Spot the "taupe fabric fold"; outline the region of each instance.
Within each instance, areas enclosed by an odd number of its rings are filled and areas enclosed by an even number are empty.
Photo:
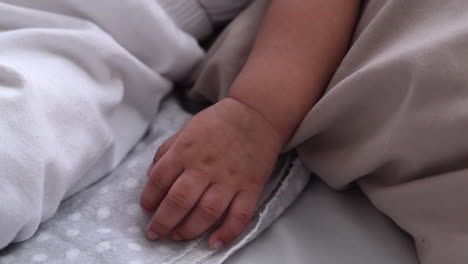
[[[468,133],[468,1],[462,0],[441,1],[437,0],[371,0],[364,3],[361,18],[350,49],[332,80],[325,94],[309,113],[296,132],[287,148],[296,148],[301,159],[309,168],[336,189],[341,189],[356,181],[378,208],[414,237],[421,263],[468,263],[468,142],[465,138]],[[258,0],[235,20],[225,31],[211,49],[207,58],[196,72],[197,81],[190,95],[194,98],[203,97],[215,102],[225,97],[228,89],[244,63],[251,47],[267,1]]]
[[[265,10],[269,3],[267,0],[256,0],[253,4],[238,16],[220,35],[207,52],[207,56],[194,71],[192,78],[194,85],[189,92],[189,97],[193,100],[200,100],[207,99],[214,103],[226,97],[229,89],[234,80],[242,68],[252,48],[254,40]]]

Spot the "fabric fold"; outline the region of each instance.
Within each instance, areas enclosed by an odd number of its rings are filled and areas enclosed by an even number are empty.
[[[374,204],[414,238],[422,263],[466,263],[468,242],[468,202],[464,198],[468,185],[467,168],[468,142],[464,139],[468,131],[468,107],[466,103],[468,96],[468,78],[465,73],[468,66],[468,33],[464,29],[468,27],[468,2],[460,0],[443,3],[439,1],[371,0],[363,2],[361,17],[348,53],[337,70],[324,95],[308,114],[295,133],[286,150],[296,147],[300,158],[305,165],[335,189],[342,189],[353,183],[358,183]],[[196,100],[216,102],[225,97],[230,86],[244,64],[252,45],[266,1],[257,1],[227,28],[201,65],[196,70],[195,76],[204,81],[188,92],[188,97]]]
[[[26,240],[33,236],[40,224],[53,216],[62,200],[88,187],[114,169],[142,137],[157,112],[160,102],[170,91],[173,82],[186,76],[204,54],[196,40],[176,26],[168,14],[155,1],[96,1],[93,5],[80,1],[0,1],[0,139],[2,146],[0,153],[0,249],[12,243]]]

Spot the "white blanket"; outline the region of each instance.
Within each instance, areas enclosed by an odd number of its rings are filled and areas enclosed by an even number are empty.
[[[150,217],[143,213],[138,203],[140,193],[146,180],[145,172],[153,157],[154,150],[182,126],[191,116],[183,111],[174,99],[162,102],[161,108],[148,133],[110,175],[63,202],[55,216],[43,224],[35,236],[26,242],[15,244],[0,252],[0,264],[37,263],[46,263],[123,264],[219,264],[245,245],[272,223],[297,197],[309,180],[310,175],[300,162],[291,162],[294,156],[288,155],[281,157],[270,180],[265,189],[260,200],[258,209],[250,224],[240,238],[228,247],[218,251],[208,249],[207,236],[189,242],[175,242],[168,240],[153,242],[147,240],[144,234],[144,228]]]
[[[127,1],[105,0],[90,1],[59,0],[12,0],[0,2],[0,141],[2,145],[0,151],[0,249],[15,241],[24,241],[33,235],[41,222],[50,218],[56,211],[60,201],[81,190],[102,177],[118,165],[123,158],[142,136],[157,111],[160,100],[171,88],[171,81],[184,76],[203,54],[195,40],[177,27],[155,0]]]

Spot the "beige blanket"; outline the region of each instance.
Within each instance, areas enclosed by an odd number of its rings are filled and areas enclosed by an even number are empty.
[[[399,226],[413,236],[421,262],[427,264],[437,263],[468,264],[468,139],[468,4],[465,0],[370,0],[363,3],[362,16],[356,30],[350,50],[330,83],[324,96],[313,108],[297,130],[287,149],[296,148],[302,161],[314,172],[336,189],[341,189],[352,183],[357,183],[379,209],[394,220]],[[196,71],[197,82],[190,92],[192,98],[205,98],[215,102],[226,96],[226,92],[244,63],[250,49],[267,2],[260,0],[255,3],[229,26],[211,49],[208,58]]]

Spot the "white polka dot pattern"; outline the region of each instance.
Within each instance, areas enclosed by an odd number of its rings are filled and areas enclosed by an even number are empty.
[[[131,178],[129,178],[125,183],[125,187],[128,189],[136,188],[138,186],[138,182],[137,179]]]
[[[81,218],[81,214],[78,212],[72,214],[67,218],[71,221],[79,221]]]
[[[108,234],[112,232],[112,229],[108,228],[101,228],[97,230],[98,233],[103,234]]]
[[[144,229],[150,218],[141,210],[138,200],[141,190],[146,179],[146,171],[158,146],[181,127],[189,117],[175,104],[163,106],[162,113],[157,116],[151,131],[147,137],[113,173],[82,192],[64,201],[53,218],[42,224],[36,236],[29,240],[18,245],[14,245],[5,257],[0,250],[0,264],[39,263],[77,263],[96,264],[105,263],[128,264],[182,264],[195,263],[206,264],[201,260],[210,259],[213,252],[206,249],[206,241],[174,242],[167,240],[156,242],[147,241],[144,234]],[[271,215],[278,216],[286,205],[275,207],[267,212],[261,212],[266,216]],[[299,184],[290,184],[299,190],[305,183]]]
[[[99,243],[96,245],[96,251],[101,252],[107,251],[107,250],[111,249],[111,245],[108,241],[104,241]]]
[[[71,229],[66,231],[66,236],[70,237],[74,237],[80,234],[80,231],[75,229]]]
[[[73,260],[77,258],[80,253],[80,250],[78,249],[71,249],[66,252],[66,258],[69,260]]]
[[[142,248],[139,244],[135,243],[128,243],[128,249],[132,250],[133,251],[141,251],[142,249]]]
[[[142,211],[139,205],[137,204],[132,204],[128,206],[126,210],[127,214],[132,215],[130,216],[135,216],[141,213]]]
[[[131,226],[126,230],[130,233],[134,234],[138,233],[143,232],[142,228],[138,226],[134,225],[132,226]]]
[[[39,234],[36,238],[36,241],[40,242],[44,242],[50,239],[50,235],[47,233],[43,233]]]
[[[109,208],[105,207],[98,209],[97,213],[97,217],[102,220],[103,219],[104,219],[108,218],[111,214],[111,212]]]
[[[49,257],[45,254],[36,254],[38,255],[34,255],[32,259],[33,262],[43,262],[47,260],[48,258]]]

